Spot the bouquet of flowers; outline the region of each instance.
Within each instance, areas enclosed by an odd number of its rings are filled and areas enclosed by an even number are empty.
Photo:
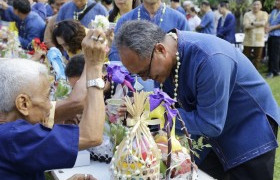
[[[91,20],[90,25],[89,23],[89,28],[97,29],[98,28],[104,31],[105,33],[109,28],[110,24],[108,18],[102,15],[96,15],[94,20]]]
[[[127,110],[131,117],[132,118],[127,118],[127,125],[131,128],[126,132],[126,136],[117,148],[111,163],[111,170],[113,179],[136,179],[134,180],[147,179],[155,180],[159,179],[161,153],[156,144],[148,127],[147,127],[149,120],[149,112],[145,110],[145,105],[147,102],[148,93],[142,92],[138,93],[134,93],[134,101],[133,103],[129,97],[125,97],[126,102]]]
[[[48,49],[45,43],[40,41],[40,39],[38,38],[34,38],[31,43],[32,47],[33,50],[29,51],[28,53],[31,55],[33,55],[37,53],[37,54],[41,55],[40,60],[43,63],[44,62],[46,53],[47,53]]]

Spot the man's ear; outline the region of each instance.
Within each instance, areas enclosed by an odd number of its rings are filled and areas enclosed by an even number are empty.
[[[162,54],[166,57],[166,46],[165,48],[164,44],[161,43],[157,43],[155,49],[156,52]]]
[[[32,104],[31,100],[29,96],[25,94],[19,94],[16,98],[15,103],[17,110],[24,116],[28,116],[29,114],[29,110],[32,105]]]

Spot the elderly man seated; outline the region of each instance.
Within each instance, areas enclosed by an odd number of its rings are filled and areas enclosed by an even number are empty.
[[[44,179],[44,171],[57,168],[69,168],[74,165],[78,151],[94,146],[98,145],[102,142],[102,138],[105,115],[103,96],[102,70],[102,66],[105,56],[105,44],[98,39],[94,42],[91,37],[105,37],[104,33],[97,31],[90,31],[83,41],[83,50],[85,54],[87,89],[87,96],[82,119],[79,126],[69,125],[54,125],[52,129],[47,128],[40,124],[46,120],[50,114],[51,104],[49,100],[50,85],[48,81],[47,69],[42,65],[29,60],[0,60],[0,115],[0,170],[1,180],[9,180]]]

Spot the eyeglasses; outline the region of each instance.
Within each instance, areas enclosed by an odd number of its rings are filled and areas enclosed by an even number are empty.
[[[156,45],[155,45],[152,51],[149,65],[148,69],[143,72],[136,73],[141,77],[144,77],[149,78],[151,74],[151,69],[153,58]]]

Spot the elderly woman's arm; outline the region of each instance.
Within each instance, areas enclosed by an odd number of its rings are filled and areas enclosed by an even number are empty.
[[[79,149],[86,149],[93,146],[96,146],[102,143],[105,115],[105,107],[104,102],[103,89],[99,89],[98,87],[87,87],[87,94],[83,114],[82,119],[79,125],[80,129],[79,145]],[[98,30],[92,30],[94,31],[89,31],[87,35],[84,39],[82,43],[83,50],[85,58],[86,68],[86,79],[87,81],[99,78],[102,78],[102,69],[106,54],[106,44],[101,40],[97,40],[101,37],[100,39],[105,39],[106,37],[104,33]],[[93,36],[98,37],[96,41],[92,39]]]

